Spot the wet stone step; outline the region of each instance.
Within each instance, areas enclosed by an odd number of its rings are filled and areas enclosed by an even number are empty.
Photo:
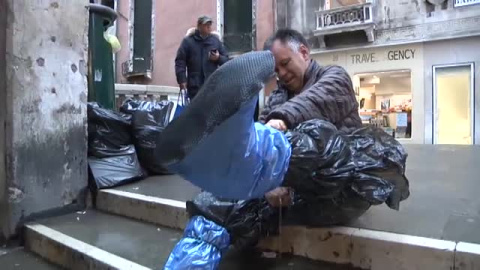
[[[61,216],[41,221],[36,224],[29,224],[30,228],[35,228],[44,232],[43,238],[52,237],[57,239],[55,241],[65,244],[73,243],[73,252],[85,252],[97,259],[94,265],[100,269],[107,269],[107,263],[123,269],[130,267],[134,269],[162,269],[171,251],[182,236],[182,231],[159,226],[118,216],[103,213],[93,210]],[[346,266],[324,263],[303,258],[283,255],[279,257],[275,254],[250,251],[246,252],[231,251],[226,254],[221,263],[219,269],[295,269],[346,270],[355,269]],[[33,243],[29,245],[40,247],[44,250],[59,248],[44,243],[38,244]],[[82,258],[79,262],[91,264],[88,260]],[[77,258],[82,256],[73,255],[67,258]],[[89,248],[82,248],[81,245],[87,245]],[[35,241],[41,241],[37,235]],[[54,252],[48,253],[44,254],[60,254]],[[27,237],[34,234],[27,233]]]
[[[32,253],[27,251],[23,248],[19,248],[11,251],[4,251],[0,250],[0,269],[5,270],[58,270],[62,268],[53,265],[47,262],[43,259]]]

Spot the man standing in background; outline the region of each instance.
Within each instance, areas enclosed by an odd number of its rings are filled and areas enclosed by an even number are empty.
[[[209,76],[221,65],[228,61],[229,57],[222,43],[217,35],[212,34],[212,19],[207,16],[202,16],[198,18],[197,27],[194,31],[189,31],[179,47],[175,61],[175,70],[177,81],[181,89],[186,89],[190,99],[193,99]]]

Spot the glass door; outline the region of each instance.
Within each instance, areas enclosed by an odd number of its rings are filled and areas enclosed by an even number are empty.
[[[469,145],[474,143],[474,65],[472,63],[460,65],[434,66],[433,69],[433,122],[433,144],[456,144]]]

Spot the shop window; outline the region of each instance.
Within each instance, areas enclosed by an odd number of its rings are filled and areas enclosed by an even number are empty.
[[[433,69],[434,78],[433,97],[433,135],[435,144],[461,144],[468,145],[474,143],[473,138],[474,127],[473,118],[474,106],[473,99],[473,64],[453,66],[435,66]]]
[[[383,128],[388,133],[397,138],[409,139],[412,135],[412,99],[411,72],[408,70],[401,70],[397,71],[393,71],[372,73],[358,74],[353,77],[356,94],[360,105],[360,115],[364,125],[371,125]]]
[[[240,1],[236,0],[224,0],[223,5],[224,16],[223,20],[224,24],[223,35],[223,40],[226,47],[229,52],[247,52],[253,50],[254,36],[253,38],[252,5],[252,0],[244,0]]]

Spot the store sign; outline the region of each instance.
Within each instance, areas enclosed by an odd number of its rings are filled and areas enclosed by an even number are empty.
[[[354,54],[350,55],[350,56],[352,60],[352,64],[360,64],[369,63],[373,63],[377,62],[376,57],[376,53],[365,53],[361,54]]]
[[[413,49],[407,49],[403,50],[394,50],[388,51],[388,60],[392,61],[405,60],[414,59],[415,57],[415,50]]]
[[[480,0],[455,0],[454,3],[454,7],[458,7],[467,6],[471,5],[480,4]]]
[[[351,64],[359,64],[374,63],[384,61],[394,61],[407,60],[411,60],[415,59],[416,49],[405,49],[389,50],[380,55],[374,52],[369,53],[355,54],[350,55]]]

